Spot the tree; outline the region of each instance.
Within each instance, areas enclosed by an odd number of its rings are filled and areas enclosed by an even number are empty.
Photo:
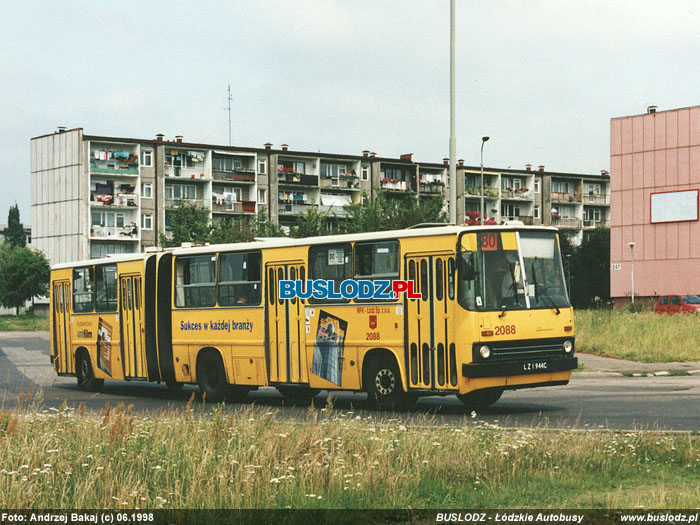
[[[255,233],[257,237],[284,237],[286,234],[282,227],[268,219],[266,211],[266,208],[261,207],[255,220]]]
[[[215,244],[249,242],[254,240],[256,234],[254,225],[251,226],[250,221],[245,219],[241,220],[227,218],[218,221],[213,224],[210,237],[210,243]]]
[[[189,242],[202,244],[209,242],[212,228],[209,219],[207,210],[199,207],[195,205],[180,203],[177,208],[167,211],[170,224],[170,235],[169,237],[161,233],[160,238],[160,244],[164,247],[179,247],[182,243]]]
[[[49,294],[50,265],[42,252],[23,247],[13,247],[8,243],[4,243],[0,248],[0,304],[9,308],[16,308],[18,314],[20,309],[29,300],[35,297]]]
[[[8,215],[8,224],[4,231],[5,241],[9,243],[13,247],[26,247],[26,238],[23,226],[20,220],[20,213],[17,203],[14,206],[10,207]]]
[[[291,237],[300,238],[319,236],[326,233],[327,214],[319,212],[317,208],[311,207],[306,211],[304,212],[298,217],[296,225],[291,228]]]
[[[433,197],[425,197],[417,198],[411,195],[389,196],[383,191],[379,191],[375,199],[370,202],[346,206],[347,217],[343,224],[345,231],[353,233],[361,232],[382,231],[405,228],[423,223],[446,223],[447,217],[443,209],[443,203],[441,199]]]
[[[581,245],[577,247],[572,258],[571,275],[572,282],[571,291],[573,305],[578,308],[584,308],[592,306],[596,302],[604,303],[610,301],[610,273],[609,269],[610,253],[610,228],[600,227],[585,233]]]

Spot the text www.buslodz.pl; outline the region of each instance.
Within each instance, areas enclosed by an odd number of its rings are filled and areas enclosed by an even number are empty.
[[[414,281],[406,280],[343,280],[337,289],[333,280],[316,279],[304,281],[300,280],[279,280],[279,299],[291,300],[296,298],[303,299],[338,299],[387,300],[397,299],[400,294],[405,293],[409,299],[421,298],[421,294],[414,292]]]

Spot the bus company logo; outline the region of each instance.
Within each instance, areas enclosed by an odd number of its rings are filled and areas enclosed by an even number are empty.
[[[420,299],[422,294],[414,292],[414,281],[408,280],[343,280],[337,288],[334,280],[327,280],[317,279],[304,281],[300,280],[279,280],[279,300],[306,299],[349,299],[372,300],[396,300],[401,294],[405,294],[408,299]]]

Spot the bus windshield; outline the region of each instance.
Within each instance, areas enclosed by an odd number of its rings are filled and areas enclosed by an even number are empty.
[[[555,308],[569,307],[569,302],[564,279],[561,258],[555,233],[549,232],[528,231],[524,232],[491,232],[477,234],[477,250],[462,252],[459,270],[459,303],[465,308],[471,310],[499,310]]]

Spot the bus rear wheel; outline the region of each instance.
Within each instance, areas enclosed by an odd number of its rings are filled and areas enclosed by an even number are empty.
[[[211,352],[207,352],[198,360],[197,369],[197,379],[200,390],[202,394],[206,394],[206,400],[215,403],[224,400],[229,391],[229,386],[221,358],[217,353]]]
[[[504,388],[490,388],[488,389],[478,390],[463,394],[457,394],[458,399],[470,410],[482,410],[496,403],[500,398],[504,391]]]
[[[104,380],[95,378],[89,356],[86,351],[80,351],[76,360],[76,372],[78,387],[82,390],[96,392],[100,390],[104,384]]]
[[[409,408],[417,401],[415,396],[404,391],[398,367],[393,359],[378,359],[370,364],[366,378],[365,389],[367,393],[369,406],[375,408],[383,410],[405,410]]]

